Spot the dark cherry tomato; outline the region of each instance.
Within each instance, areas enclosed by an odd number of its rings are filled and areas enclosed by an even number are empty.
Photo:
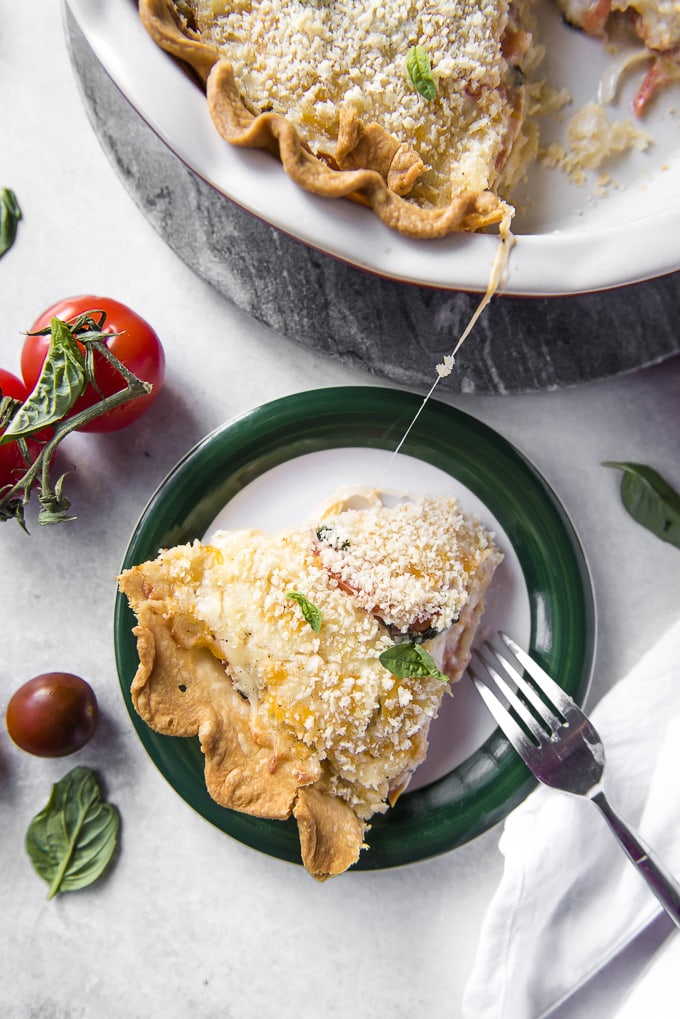
[[[163,384],[165,373],[165,357],[159,338],[148,322],[124,304],[109,298],[91,295],[80,295],[59,301],[43,312],[27,332],[33,332],[46,328],[55,317],[68,322],[84,312],[98,310],[106,312],[103,332],[115,334],[107,342],[108,349],[135,375],[153,386],[152,392],[123,405],[83,426],[80,430],[88,432],[109,432],[123,428],[139,418],[157,397]],[[22,350],[21,369],[25,385],[32,390],[39,376],[48,350],[50,337],[46,336],[27,336]],[[102,395],[107,396],[125,388],[125,382],[119,373],[99,354],[95,359],[95,376]],[[74,414],[98,402],[102,398],[92,386],[88,386],[70,413]]]
[[[73,753],[85,745],[95,731],[98,719],[98,706],[94,692],[86,681],[71,673],[54,672],[38,675],[15,691],[8,704],[6,714],[7,732],[18,747],[32,754],[43,757],[62,757]]]
[[[14,484],[27,465],[16,442],[9,442],[0,446],[0,489],[7,485]],[[0,390],[3,397],[8,396],[23,402],[28,394],[28,390],[21,380],[4,369],[0,369]]]

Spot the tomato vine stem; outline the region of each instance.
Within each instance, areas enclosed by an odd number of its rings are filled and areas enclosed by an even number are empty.
[[[18,401],[2,401],[2,425],[4,429],[0,442],[16,441],[28,466],[15,482],[0,489],[0,521],[15,519],[26,532],[25,509],[34,490],[39,489],[40,510],[37,522],[43,525],[64,522],[75,519],[69,512],[71,502],[62,492],[66,471],[55,482],[52,477],[53,462],[59,446],[68,435],[101,416],[152,391],[152,385],[134,375],[110,350],[105,341],[114,334],[102,332],[106,315],[103,311],[94,310],[80,315],[69,324],[54,318],[49,329],[41,330],[39,335],[51,333],[50,368],[43,372],[23,404]],[[94,358],[98,354],[109,362],[125,383],[124,388],[73,414],[71,410],[82,390],[89,384],[101,395],[94,373]],[[32,457],[26,439],[33,437],[48,426],[52,432]],[[61,408],[61,417],[55,422],[47,416],[46,406],[53,408],[55,404]],[[74,352],[78,355],[81,365],[82,377],[73,374]],[[69,360],[70,375],[62,369]],[[85,358],[80,353],[80,345],[86,348]]]

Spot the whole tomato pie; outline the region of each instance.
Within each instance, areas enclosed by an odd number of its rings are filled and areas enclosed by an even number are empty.
[[[294,181],[309,192],[331,198],[345,197],[368,205],[386,225],[408,236],[434,238],[456,231],[476,231],[499,223],[504,238],[515,211],[508,197],[540,150],[536,117],[550,109],[550,91],[535,73],[545,50],[536,33],[533,0],[189,0],[139,0],[140,17],[149,34],[165,50],[192,68],[206,92],[211,116],[220,135],[233,145],[271,150]],[[632,106],[639,118],[660,89],[680,79],[680,0],[554,0],[567,23],[606,42],[619,76],[633,66],[647,65]],[[624,144],[613,144],[596,126],[589,141],[602,159],[636,143],[636,131],[627,123],[614,126],[625,135]],[[605,118],[600,104],[598,125]]]
[[[278,156],[287,174],[306,190],[325,197],[347,197],[369,205],[384,223],[406,235],[435,238],[456,230],[473,231],[511,219],[513,210],[502,197],[536,151],[536,139],[525,118],[530,81],[539,53],[533,42],[528,5],[491,0],[417,0],[140,0],[140,18],[158,45],[192,67],[205,87],[210,111],[219,133],[233,145],[266,149]]]

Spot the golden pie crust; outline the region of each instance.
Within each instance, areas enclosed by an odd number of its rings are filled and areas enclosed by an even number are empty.
[[[279,112],[251,112],[234,75],[233,64],[190,23],[195,4],[171,0],[140,0],[139,9],[144,27],[160,47],[193,69],[205,89],[211,117],[220,135],[232,145],[267,150],[279,158],[286,173],[302,188],[313,194],[329,198],[348,198],[369,206],[384,224],[409,237],[439,238],[454,231],[475,231],[503,222],[507,224],[514,210],[495,192],[495,181],[483,188],[472,186],[457,190],[441,207],[415,202],[407,197],[426,168],[415,146],[400,141],[377,123],[364,123],[352,107],[343,105],[339,112],[339,125],[333,153],[314,154],[294,124]],[[510,152],[521,134],[523,118],[523,91],[518,71],[517,85],[501,86],[508,103],[506,150],[496,156],[498,168],[510,158]],[[528,34],[510,25],[504,37],[504,50],[516,48],[520,56],[529,44]]]
[[[257,817],[284,820],[294,814],[297,821],[305,867],[318,881],[339,874],[355,863],[363,844],[364,825],[344,802],[309,787],[320,778],[320,766],[299,742],[287,738],[281,729],[274,734],[253,726],[251,709],[231,683],[226,681],[223,663],[207,648],[196,644],[191,621],[174,614],[168,599],[148,597],[153,584],[159,592],[159,580],[152,567],[137,567],[121,579],[121,586],[138,616],[138,625],[134,628],[140,663],[130,690],[135,710],[156,731],[170,736],[198,736],[205,761],[204,777],[208,793],[217,804]]]

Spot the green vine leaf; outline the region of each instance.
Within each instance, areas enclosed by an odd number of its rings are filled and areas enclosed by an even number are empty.
[[[85,359],[69,327],[62,321],[56,318],[51,321],[51,336],[49,349],[42,370],[35,387],[29,396],[13,417],[0,439],[0,444],[30,435],[61,420],[71,409],[85,388],[87,377]]]
[[[418,93],[427,100],[431,101],[436,97],[437,87],[432,75],[430,59],[428,52],[423,46],[415,45],[408,50],[406,57],[406,66],[411,82]]]
[[[0,191],[0,258],[12,247],[16,237],[18,224],[21,217],[21,211],[13,189],[3,187]]]
[[[315,633],[319,633],[322,626],[322,614],[318,607],[299,592],[295,591],[291,591],[286,594],[287,598],[296,602],[299,606],[305,620],[310,626]]]
[[[119,828],[119,814],[114,806],[102,801],[100,788],[91,769],[79,765],[53,786],[50,798],[44,809],[33,818],[27,831],[25,843],[27,853],[35,870],[49,885],[48,899],[53,898],[57,893],[81,889],[95,882],[103,873],[109,864],[116,847]]]
[[[66,522],[76,519],[74,515],[67,513],[71,505],[70,501],[63,493],[63,483],[69,472],[65,472],[57,480],[52,487],[45,494],[41,491],[38,497],[41,508],[38,517],[39,524],[46,525]]]
[[[420,644],[412,643],[400,643],[392,646],[379,655],[379,661],[386,669],[398,678],[430,677],[435,678],[448,683],[448,677],[440,671],[430,654]]]
[[[636,463],[607,461],[602,465],[624,471],[621,483],[621,497],[623,505],[633,519],[663,541],[680,548],[680,496],[658,472],[647,465]]]

